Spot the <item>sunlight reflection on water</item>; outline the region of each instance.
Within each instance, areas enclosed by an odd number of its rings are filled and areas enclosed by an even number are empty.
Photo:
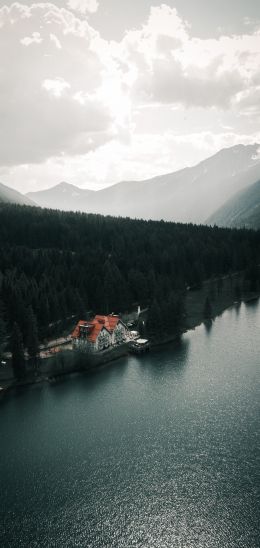
[[[258,373],[260,349],[259,331],[260,323],[260,304],[253,303],[228,310],[209,327],[204,325],[184,335],[182,341],[141,357],[123,359],[96,373],[79,376],[51,386],[41,386],[2,401],[0,418],[1,438],[1,493],[3,525],[0,535],[0,545],[4,547],[51,547],[180,548],[258,548],[257,497],[257,441],[259,410],[259,380]]]

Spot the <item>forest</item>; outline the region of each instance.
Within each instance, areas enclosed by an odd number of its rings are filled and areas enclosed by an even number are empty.
[[[0,344],[14,332],[17,341],[17,328],[27,348],[34,347],[34,332],[42,340],[47,337],[60,335],[68,325],[92,313],[121,313],[131,309],[138,304],[149,307],[153,310],[160,304],[164,316],[180,316],[182,296],[187,287],[199,287],[202,281],[237,271],[245,271],[252,284],[258,285],[257,266],[260,262],[260,231],[236,230],[198,225],[107,217],[91,214],[64,212],[34,207],[0,204]]]

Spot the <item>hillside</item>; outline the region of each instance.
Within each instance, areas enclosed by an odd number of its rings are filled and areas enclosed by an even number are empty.
[[[36,204],[28,197],[9,187],[1,183],[0,184],[0,203],[9,203],[23,205],[30,205],[32,206]]]
[[[207,224],[229,227],[235,227],[239,228],[243,227],[248,228],[260,229],[260,180],[259,180],[248,188],[237,193],[220,208],[207,220]]]
[[[193,167],[183,169],[176,172],[141,181],[125,181],[96,192],[80,189],[74,186],[63,183],[48,190],[28,194],[35,202],[41,206],[109,215],[158,220],[162,219],[171,221],[184,222],[202,223],[239,190],[247,187],[260,178],[260,159],[258,155],[259,144],[245,146],[239,145],[221,150],[216,154]]]

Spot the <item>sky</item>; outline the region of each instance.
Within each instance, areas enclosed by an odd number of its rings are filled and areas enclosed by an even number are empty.
[[[50,187],[64,181],[86,188],[97,190],[123,180],[141,180],[193,165],[223,148],[237,144],[260,143],[260,0],[165,0],[164,4],[156,0],[65,0],[16,2],[0,0],[0,181],[23,193]]]

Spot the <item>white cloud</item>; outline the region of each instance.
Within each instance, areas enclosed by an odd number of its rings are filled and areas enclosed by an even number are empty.
[[[81,13],[82,14],[86,14],[87,12],[92,13],[96,12],[98,9],[99,4],[97,0],[68,0],[67,4],[68,8],[72,9]]]
[[[98,34],[86,21],[82,21],[65,9],[60,9],[52,3],[35,3],[29,8],[17,2],[8,7],[0,8],[0,115],[1,119],[0,132],[1,147],[0,152],[0,163],[8,165],[41,162],[52,156],[84,153],[99,146],[121,132],[121,125],[113,118],[114,98],[104,100],[103,92],[107,69],[95,44]],[[83,102],[74,99],[80,96],[85,97]]]
[[[244,90],[254,87],[254,79],[259,70],[260,60],[260,32],[257,31],[250,35],[234,36],[221,36],[217,39],[202,39],[190,37],[189,28],[178,15],[175,9],[168,6],[163,5],[151,9],[150,15],[145,25],[139,30],[129,31],[115,53],[120,59],[135,67],[136,71],[135,93],[137,101],[174,104],[182,104],[188,107],[192,106],[213,107],[225,109],[237,103],[236,95]]]
[[[39,32],[33,32],[31,37],[28,37],[28,36],[21,39],[20,41],[22,45],[28,46],[34,43],[39,44],[43,41]]]
[[[104,40],[83,15],[95,11],[99,5],[96,1],[71,0],[67,3],[55,0],[51,2],[31,2],[30,6],[17,2],[0,8],[0,141],[0,165],[9,167],[3,169],[6,184],[21,180],[25,190],[35,189],[36,181],[40,185],[54,184],[61,179],[91,187],[104,186],[125,178],[140,179],[174,170],[196,162],[225,146],[259,140],[260,67],[260,31],[247,29],[246,34],[239,36],[221,36],[217,39],[204,39],[192,37],[189,25],[181,19],[176,10],[164,4],[151,8],[149,16],[141,28],[128,31],[120,42]]]
[[[252,117],[260,123],[260,86],[255,86],[255,87],[244,91],[237,97],[237,101],[241,114],[248,117]]]
[[[70,89],[71,85],[62,78],[57,78],[55,79],[45,79],[43,83],[42,82],[42,87],[50,93],[50,95],[56,97],[56,98],[60,98],[64,93],[66,89]]]
[[[51,33],[50,34],[50,40],[53,41],[57,48],[58,49],[62,49],[61,43],[55,34]]]

